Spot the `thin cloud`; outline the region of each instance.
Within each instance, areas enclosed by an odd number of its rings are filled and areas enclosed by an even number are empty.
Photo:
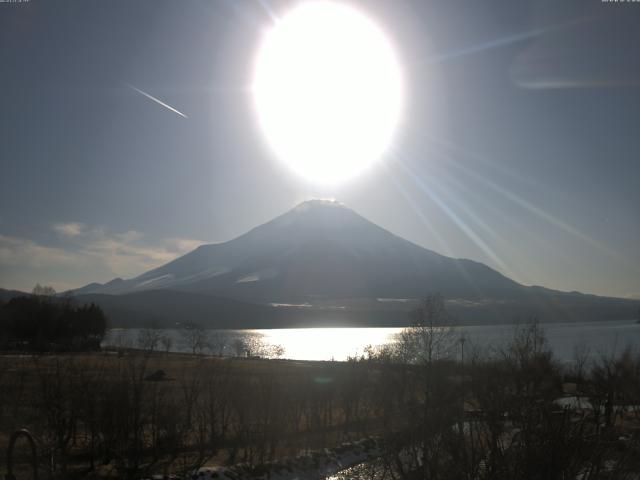
[[[58,223],[53,225],[53,230],[59,234],[66,237],[74,237],[80,235],[83,231],[85,227],[84,224],[77,222],[72,222],[68,223]]]
[[[41,245],[31,240],[22,238],[0,235],[0,269],[11,267],[29,267],[33,268],[50,267],[62,267],[74,261],[75,257],[72,253],[59,248]]]
[[[76,222],[54,224],[51,229],[64,238],[64,245],[46,245],[27,238],[0,235],[0,267],[2,286],[6,288],[29,288],[37,282],[50,284],[58,289],[66,289],[71,285],[76,287],[95,281],[104,282],[116,277],[130,278],[170,261],[192,250],[205,242],[194,239],[174,237],[156,240],[148,240],[142,233],[135,230],[120,232],[111,232],[102,227],[93,227]]]

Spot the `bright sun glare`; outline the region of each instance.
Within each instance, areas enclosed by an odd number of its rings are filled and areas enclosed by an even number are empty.
[[[277,156],[284,161],[296,172],[310,181],[327,184],[337,183],[352,177],[380,158],[389,145],[399,117],[402,101],[402,83],[399,65],[390,43],[380,29],[359,11],[338,3],[319,1],[302,4],[278,20],[266,34],[258,52],[253,79],[253,91],[259,122]]]

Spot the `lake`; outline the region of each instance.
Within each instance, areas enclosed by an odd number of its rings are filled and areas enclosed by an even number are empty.
[[[206,330],[204,335],[206,342],[197,348],[204,353],[231,356],[246,352],[244,345],[252,345],[253,353],[269,356],[277,345],[283,348],[281,358],[304,360],[345,360],[349,357],[362,355],[367,345],[377,346],[394,341],[401,328],[298,328],[294,329],[252,330]],[[592,355],[620,352],[627,346],[640,347],[640,325],[633,320],[596,322],[541,324],[556,358],[563,361],[571,361],[576,348],[586,345]],[[465,351],[469,352],[475,346],[486,350],[507,344],[513,337],[516,325],[456,326],[456,335],[465,334]],[[103,341],[103,346],[122,347],[136,347],[141,329],[111,329]],[[191,352],[190,347],[181,330],[167,329],[158,332],[171,338],[171,352]]]

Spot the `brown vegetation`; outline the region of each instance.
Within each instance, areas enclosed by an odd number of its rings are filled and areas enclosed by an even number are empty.
[[[303,362],[251,359],[227,359],[163,353],[156,351],[162,338],[154,332],[141,333],[139,351],[75,355],[0,357],[0,448],[4,448],[12,431],[26,427],[37,437],[41,469],[54,478],[105,476],[134,479],[150,473],[187,473],[206,463],[256,465],[309,450],[335,446],[346,440],[374,434],[381,440],[382,456],[351,475],[355,477],[372,474],[368,469],[377,469],[378,478],[409,479],[635,479],[640,468],[640,358],[628,350],[617,356],[588,356],[580,349],[571,367],[555,363],[540,327],[535,321],[517,330],[509,347],[483,355],[472,351],[461,364],[453,355],[465,346],[443,322],[445,313],[440,297],[429,297],[417,313],[415,325],[404,332],[398,346],[367,350],[366,356],[346,362]]]
[[[245,462],[257,464],[307,449],[336,445],[348,438],[357,438],[376,429],[371,379],[366,364],[350,363],[319,363],[195,357],[176,354],[151,354],[142,351],[126,353],[42,356],[0,356],[0,449],[5,449],[10,432],[26,427],[37,437],[41,466],[45,471],[51,467],[54,475],[64,479],[73,473],[110,472],[113,476],[138,478],[144,473],[168,470],[187,472],[207,462],[224,463]]]

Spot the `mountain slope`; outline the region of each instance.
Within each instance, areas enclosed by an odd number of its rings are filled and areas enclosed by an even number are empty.
[[[0,303],[5,302],[7,302],[13,298],[18,297],[30,295],[29,293],[24,292],[16,290],[9,290],[0,288]]]
[[[75,293],[98,293],[119,294],[155,289],[169,289],[233,297],[256,302],[299,302],[317,298],[386,297],[414,298],[435,290],[448,297],[475,298],[519,298],[526,294],[526,288],[484,265],[470,260],[449,258],[411,243],[375,225],[339,203],[315,200],[302,204],[281,216],[229,242],[203,246],[173,261],[130,280],[117,279],[104,285],[83,287]]]

